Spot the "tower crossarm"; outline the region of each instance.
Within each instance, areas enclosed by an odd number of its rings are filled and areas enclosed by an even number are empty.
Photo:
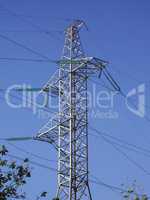
[[[92,73],[92,74],[100,71],[104,69],[108,64],[108,62],[98,58],[94,57],[84,57],[82,58],[66,59],[67,58],[63,59],[62,59],[58,62],[62,68],[66,65],[70,65],[70,64],[74,66],[73,70],[71,71],[73,72],[77,72],[79,70],[85,70],[83,69],[87,70],[87,73]],[[62,77],[61,77],[59,78],[64,78]],[[65,70],[67,71],[66,68]],[[69,68],[68,71],[69,73]]]
[[[70,119],[69,115],[68,117],[64,119],[63,117],[64,116],[59,117],[61,116],[58,114],[54,115],[40,130],[39,130],[39,131],[37,135],[34,139],[50,143],[51,144],[55,147],[56,150],[58,150],[58,130],[60,126],[67,130],[68,130],[67,124]],[[64,120],[60,120],[60,118],[61,118]]]
[[[94,74],[96,75],[101,72],[107,67],[108,63],[108,62],[105,61],[95,57],[87,57],[84,66],[87,71],[87,75],[89,75],[89,76]],[[80,68],[79,66],[76,70],[78,70],[76,71],[80,70]]]
[[[49,93],[54,96],[58,96],[59,94],[59,86],[58,88],[59,80],[59,75],[58,77],[59,71],[57,70],[51,77],[46,84],[42,87],[41,91],[42,92],[40,93],[45,92]]]

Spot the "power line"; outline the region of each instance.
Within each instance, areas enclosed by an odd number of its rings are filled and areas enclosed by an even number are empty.
[[[126,147],[126,146],[113,141],[112,142],[113,144],[118,146],[126,150],[128,150],[139,154],[139,153],[149,158],[150,158],[150,155],[149,154],[145,154],[145,153],[138,150],[136,150],[130,147]],[[109,141],[110,141],[110,140],[109,139]]]
[[[42,160],[50,162],[55,162],[56,164],[56,161],[54,160],[43,157],[29,151],[25,150],[25,149],[14,144],[7,141],[25,141],[23,140],[27,141],[30,140],[34,140],[34,137],[12,137],[10,138],[0,138],[0,140],[5,142],[9,145],[13,147],[17,150],[23,153],[28,154],[28,155],[39,159]]]
[[[100,186],[102,186],[111,190],[114,192],[115,192],[115,191],[119,193],[117,194],[121,194],[119,195],[124,194],[125,194],[129,192],[129,191],[117,186],[112,185],[104,183],[104,182],[100,180],[96,177],[92,176],[97,180],[90,180],[90,182]],[[140,197],[141,197],[144,195],[142,194],[136,194]],[[149,196],[146,196],[149,200],[150,198]]]
[[[118,90],[116,90],[118,93],[119,94],[126,100],[127,95],[123,92],[121,88]],[[107,86],[103,84],[103,85],[98,82],[94,80],[95,81],[91,80],[94,82],[104,87],[110,91],[113,92],[113,90]],[[146,121],[150,122],[150,118],[146,115],[143,116],[143,114],[140,110],[139,112],[143,117]],[[131,101],[128,100],[133,107],[134,105],[134,108],[137,108],[135,104],[135,100],[134,102],[130,100]],[[144,107],[149,109],[150,111],[150,106],[148,106],[144,104],[142,104]],[[106,70],[109,75],[110,73],[108,71],[108,69],[107,71],[105,67],[105,71]],[[118,85],[116,82],[114,83]]]
[[[75,20],[74,18],[67,18],[59,17],[48,15],[36,15],[38,14],[35,15],[31,14],[17,13],[17,17],[18,16],[29,18],[35,18],[33,19],[38,18],[48,18],[50,20],[55,20],[67,22],[71,22]],[[6,15],[10,14],[6,11],[5,13],[0,13],[2,15]],[[4,5],[3,7],[3,12],[4,10]]]
[[[115,149],[122,153],[122,156],[123,154],[125,158],[126,156],[126,160],[127,159],[135,165],[146,173],[148,173],[146,170],[137,163],[134,161],[127,155],[117,147],[109,140],[103,136],[103,139],[107,142],[113,145]],[[116,85],[114,81],[113,83],[112,80],[110,78],[109,74],[106,74],[106,78],[107,78],[109,82],[111,82],[114,87],[114,89]],[[19,45],[18,45],[18,41],[16,44],[16,40],[14,44],[14,41],[13,40],[14,45],[15,43],[16,45],[21,47],[23,47],[21,43],[21,46],[20,46],[20,42]],[[7,40],[12,42],[12,40],[9,38],[7,38]],[[42,57],[44,55],[40,56],[42,55],[38,53],[39,54],[37,55]],[[26,51],[28,49],[29,51],[28,47],[25,47]],[[47,59],[48,58],[44,56],[43,58]],[[68,102],[66,100],[66,106]],[[33,49],[30,49],[30,53],[31,51]],[[1,37],[4,39],[4,36]],[[65,158],[66,160],[66,156],[65,154]],[[65,83],[66,83],[65,81],[67,80],[64,80]],[[66,86],[64,83],[65,88]],[[67,43],[66,47],[68,45]],[[76,143],[79,144],[79,142]],[[68,162],[68,161],[69,160],[65,161]],[[68,175],[67,173],[66,177]],[[85,79],[86,81],[86,76]],[[72,105],[71,103],[71,105],[70,108]],[[62,112],[64,111],[63,109]],[[73,153],[72,155],[74,155]],[[60,185],[62,185],[61,183]],[[6,40],[6,37],[5,38]],[[71,119],[72,121],[72,118]],[[47,138],[47,135],[46,136]],[[81,152],[82,154],[82,151]],[[72,171],[72,168],[71,169]]]
[[[19,89],[12,89],[12,91],[17,92],[21,92],[25,91],[30,92],[39,92],[43,89],[41,88],[36,87],[38,88],[33,88]],[[8,90],[6,88],[4,89],[5,88],[0,88],[0,92],[4,92]]]
[[[120,192],[124,193],[122,192],[124,191],[123,188],[118,188],[120,187],[110,185],[105,183],[96,177],[97,176],[90,175],[91,177],[95,179],[96,180],[90,179],[90,182],[100,186],[102,186],[110,190],[115,193],[119,194],[119,196],[122,194]]]
[[[113,90],[104,83],[104,80],[102,85],[100,82],[99,82],[92,79],[91,81],[107,89],[111,92],[113,92],[117,91],[118,93],[119,94],[126,99],[127,95],[123,92],[121,88],[119,89],[121,90]],[[144,104],[144,107],[148,108],[149,110],[150,108],[150,106]],[[136,105],[134,104],[135,103],[130,101],[130,102],[136,109]],[[110,75],[108,76],[111,76],[107,69],[105,67],[105,71]],[[145,116],[145,119],[146,117],[149,122],[150,120],[149,118]],[[118,85],[116,82],[114,83]]]
[[[102,135],[101,134],[101,138],[106,142],[109,144],[117,151],[121,154],[129,161],[135,166],[142,171],[147,175],[150,175],[150,172],[149,172],[142,166],[131,158],[124,152],[111,141]]]
[[[33,165],[37,166],[41,168],[47,169],[55,172],[58,171],[56,169],[42,164],[34,161],[29,160],[29,163]],[[14,159],[22,161],[26,160],[25,159],[19,156],[18,156],[11,154],[8,153],[7,156]]]
[[[100,180],[96,182],[97,181],[91,180],[89,181],[95,184],[100,185],[112,190],[117,190],[121,192],[126,192],[128,191],[124,190],[121,188],[107,184],[101,181]],[[47,169],[54,171],[58,171],[56,169],[48,167],[48,166],[32,161],[29,161],[30,163],[37,166],[42,168]],[[32,155],[33,156],[34,156],[43,160],[51,161],[53,160],[46,159],[42,157],[36,155],[23,149],[19,147],[19,151],[20,150],[23,152],[28,154],[28,153]],[[8,156],[16,159],[19,160],[23,161],[24,159],[20,157],[12,155],[9,154]],[[15,147],[16,149],[16,144]],[[107,141],[108,143],[108,140]],[[17,148],[18,150],[18,147]]]
[[[30,156],[32,156],[41,160],[52,162],[56,162],[56,161],[51,159],[45,158],[36,154],[26,150],[21,147],[18,146],[12,143],[8,142],[7,143],[7,144],[22,152],[29,155]]]
[[[14,141],[12,142],[17,141],[30,141],[35,139],[32,137],[28,137],[30,136],[26,137],[28,136],[24,137],[12,137],[4,138],[0,138],[0,141],[8,141],[6,142],[10,141]]]
[[[52,114],[56,114],[52,111],[47,107],[38,107],[38,110],[43,110]],[[9,94],[10,96],[17,100],[21,100],[22,102],[22,98],[19,96],[13,94]],[[29,104],[33,106],[37,106],[37,105],[33,103],[34,102],[28,100],[27,98],[26,100],[28,103]],[[1,99],[5,100],[5,98],[1,96]],[[32,109],[28,107],[27,107],[25,108]],[[2,92],[1,90],[0,92]]]
[[[108,87],[101,79],[102,83],[97,81],[90,78],[89,77],[89,81],[93,82],[93,83],[97,84],[111,92],[116,92],[114,90],[109,87]]]
[[[150,122],[150,118],[146,115],[143,116],[143,114],[139,109],[139,112],[143,117],[146,121]],[[120,94],[124,99],[126,99],[127,96],[121,89]],[[137,108],[135,104],[135,100],[134,102],[130,100],[130,103],[133,107],[134,105],[134,109],[135,107],[137,110]],[[142,104],[143,106],[148,107],[146,105]],[[128,101],[129,101],[129,100],[128,99]]]
[[[119,187],[108,184],[101,181],[97,178],[96,178],[93,176],[94,179],[97,179],[97,181],[90,179],[90,182],[95,184],[98,185],[105,187],[114,191],[114,190],[120,192],[128,192],[128,191],[123,189]],[[51,171],[58,172],[57,169],[50,167],[46,165],[44,165],[40,163],[30,160],[29,159],[29,163],[38,167],[50,170]],[[25,159],[19,156],[18,156],[11,154],[7,154],[8,157],[21,161],[24,161]]]
[[[138,79],[136,79],[138,78],[132,75],[134,74],[132,74],[128,71],[124,70],[128,68],[125,67],[120,69],[123,69],[121,70],[120,71],[119,67],[116,66],[112,66],[113,70],[117,71],[115,72],[119,74],[123,72],[121,71],[123,70],[126,74],[128,79],[132,78],[131,79],[136,81],[137,83],[142,82]],[[129,77],[130,77],[131,78],[129,78]]]
[[[112,142],[111,141],[107,139],[103,136],[103,138],[106,142],[110,144],[120,153],[129,161],[138,168],[142,171],[147,175],[150,176],[150,172],[148,171],[142,166],[131,158],[119,148]]]
[[[58,61],[49,59],[45,60],[41,59],[37,59],[23,58],[9,57],[0,57],[0,61],[3,61],[1,62],[6,61],[16,61],[31,62],[36,62],[45,63],[49,63],[49,62],[58,64]]]
[[[123,193],[127,193],[129,191],[124,189],[123,189],[117,186],[112,185],[105,183],[102,181],[101,181],[97,178],[96,177],[97,181],[90,179],[90,182],[97,185],[102,186],[109,189],[113,191],[115,191],[119,192],[119,194]],[[42,168],[47,169],[54,172],[58,172],[57,169],[50,167],[34,161],[29,160],[29,163],[38,167]],[[22,161],[26,160],[21,157],[15,156],[17,155],[7,154],[7,156],[21,161]],[[146,197],[149,199],[150,199],[150,197]],[[140,193],[139,196],[142,196]]]
[[[132,78],[132,80],[134,80],[139,83],[141,81],[139,80],[132,75],[127,71],[124,70],[128,76],[127,77],[128,79]],[[113,69],[116,68],[116,70],[114,70],[120,74],[120,72],[122,72],[120,69],[115,66],[113,66]],[[121,89],[120,91],[121,97],[122,95],[125,99],[127,96]],[[150,106],[143,104],[143,106],[149,109],[150,109]],[[130,101],[130,102],[136,109],[136,105],[133,104],[135,103]],[[145,116],[146,120],[149,121],[150,121],[150,118]]]
[[[15,30],[11,29],[13,30],[9,29],[0,29],[0,32],[4,33],[2,32],[7,33],[41,33],[45,32],[49,33],[53,32],[51,33],[63,33],[63,31],[59,30],[48,30],[50,29],[46,30],[47,29],[39,30],[28,30],[30,29],[26,30]]]
[[[113,190],[111,191],[116,191],[124,193],[128,192],[128,191],[121,188],[120,187],[111,185],[103,182],[96,177],[94,176],[90,176],[93,177],[95,179],[97,179],[97,181],[90,179],[90,182],[95,184],[98,185],[103,186],[107,188]],[[31,163],[31,164],[41,168],[47,169],[51,171],[57,172],[57,169],[50,167],[34,161],[30,160],[29,159],[29,163]],[[7,156],[21,161],[24,161],[25,159],[21,157],[15,155],[9,154],[7,154]],[[141,196],[140,194],[139,196]]]
[[[116,186],[113,186],[105,183],[99,180],[97,181],[91,179],[90,182],[94,183],[95,184],[103,186],[114,191],[114,190],[120,192],[126,192],[128,191],[124,190],[123,189]]]
[[[138,148],[135,144],[134,146],[135,148],[139,150],[139,149],[143,151],[143,150],[147,152],[149,152],[149,151],[139,147]],[[131,144],[127,143],[126,144],[131,146]],[[16,98],[18,99],[19,98],[20,101],[20,98],[19,97]],[[16,96],[13,95],[13,97],[16,97]],[[116,139],[115,137],[112,138]],[[119,140],[119,141],[123,142],[120,140]],[[104,134],[104,133],[103,132],[103,134]],[[105,135],[106,135],[106,134],[105,133]],[[107,135],[108,137],[108,134]],[[109,137],[110,137],[110,136],[109,135]],[[112,136],[111,135],[111,137],[112,137]],[[117,140],[118,140],[119,139],[117,139]],[[132,144],[132,146],[133,146],[133,145]],[[128,149],[129,149],[129,148],[128,147]],[[133,150],[133,149],[132,148],[132,150]],[[135,151],[135,150],[134,149],[134,151]]]
[[[42,29],[40,25],[39,27],[39,25],[34,23],[24,15],[25,16],[21,15],[20,15],[13,11],[5,7],[4,5],[0,4],[0,7],[9,13],[11,16],[16,17],[20,20],[31,25],[32,27],[40,31],[43,31],[43,27]],[[59,40],[57,37],[50,32],[45,31],[44,33],[47,35],[52,37],[58,40]]]
[[[132,160],[123,152],[122,152],[117,148],[115,148],[117,147],[113,145],[115,144],[113,143],[107,139],[105,137],[105,141],[109,142],[110,144],[114,146],[115,149],[118,150],[119,150],[119,152],[123,153],[123,154],[129,161],[130,159],[130,163],[132,161],[133,164],[134,163],[135,166],[136,163],[136,166],[138,166],[138,168],[141,167],[139,168],[143,170],[141,171],[145,170],[143,171],[147,173],[147,171],[142,167],[138,165],[137,164],[136,162],[135,164],[135,161],[133,162],[133,160]],[[123,141],[115,137],[109,135],[109,137],[111,137],[120,141],[123,142]],[[142,148],[140,148],[143,152],[144,149],[144,151],[148,152],[150,151]],[[139,147],[135,146],[137,145],[132,145],[132,146],[133,146],[138,149],[139,149]],[[105,133],[102,133],[98,131],[95,132],[97,132],[101,134],[101,135]],[[131,146],[131,145],[131,144],[125,142],[126,144]],[[108,134],[105,134],[105,136],[108,136]],[[95,128],[94,131],[96,130]]]
[[[105,187],[112,190],[113,191],[118,191],[120,194],[120,192],[123,193],[129,192],[128,191],[121,188],[120,187],[108,184],[105,183],[98,179],[97,177],[93,176],[91,176],[95,179],[97,179],[97,181],[90,179],[90,182],[95,184],[98,185]],[[29,163],[31,163],[31,164],[41,168],[47,169],[51,171],[57,172],[57,169],[50,167],[34,161],[30,160],[29,159]],[[9,157],[14,158],[18,160],[24,161],[25,159],[21,157],[15,155],[9,154],[6,155]],[[138,195],[141,196],[143,195]]]
[[[92,127],[90,127],[90,129],[96,132],[98,136],[101,136],[102,135],[118,142],[121,143],[121,144],[115,143],[121,146],[122,145],[122,147],[127,148],[135,152],[141,153],[142,154],[148,157],[150,157],[150,150],[136,145],[134,144],[132,144],[128,142],[116,137],[104,132],[101,132],[96,129],[95,129]],[[92,134],[91,134],[89,135],[96,136]]]
[[[31,48],[21,43],[17,42],[17,41],[12,39],[9,37],[2,34],[0,34],[0,36],[1,38],[10,42],[15,45],[24,49],[30,52],[31,53],[36,54],[34,55],[39,56],[47,60],[52,60],[50,59],[46,56],[39,52],[34,50]],[[52,61],[53,63],[53,60]]]

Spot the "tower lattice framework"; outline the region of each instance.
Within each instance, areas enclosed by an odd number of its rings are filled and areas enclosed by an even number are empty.
[[[75,20],[65,31],[65,42],[63,50],[63,54],[59,62],[59,69],[50,79],[45,85],[42,90],[42,92],[50,93],[58,97],[59,101],[59,110],[57,114],[49,120],[47,124],[43,127],[42,127],[37,136],[36,139],[43,141],[49,142],[57,149],[58,153],[58,180],[57,197],[61,200],[92,200],[89,184],[88,154],[88,105],[87,84],[88,80],[91,76],[99,74],[105,67],[107,63],[100,59],[93,57],[86,57],[82,48],[79,33],[80,29],[84,26],[84,22],[80,20]]]

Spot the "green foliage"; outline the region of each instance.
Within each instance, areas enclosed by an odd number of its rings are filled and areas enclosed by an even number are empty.
[[[22,188],[26,183],[27,179],[31,177],[31,173],[29,167],[29,159],[27,158],[25,158],[21,165],[19,163],[18,165],[16,161],[8,161],[11,159],[8,159],[9,153],[5,146],[0,146],[0,200],[4,200],[21,199],[25,199],[26,196],[24,192],[22,192]],[[47,192],[43,192],[38,196],[37,195],[36,200],[39,200],[44,198],[47,196]]]
[[[24,194],[21,190],[23,185],[26,184],[26,179],[31,177],[31,175],[28,164],[28,159],[25,159],[23,163],[20,165],[17,164],[16,161],[8,161],[8,155],[9,157],[8,150],[4,147],[6,146],[1,146],[0,149],[0,200],[19,199],[25,199],[25,192]]]
[[[133,183],[135,184],[131,185],[133,186],[128,189],[127,190],[127,191],[123,193],[123,196],[124,200],[148,200],[148,199],[147,195],[143,194],[139,194],[137,191],[137,188],[135,182]]]
[[[47,196],[47,192],[42,192],[40,196],[41,197],[46,197]]]

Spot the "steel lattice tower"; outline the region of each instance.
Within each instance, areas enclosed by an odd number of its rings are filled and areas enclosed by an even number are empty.
[[[58,96],[59,100],[59,109],[58,113],[51,119],[48,122],[39,132],[36,139],[48,142],[54,145],[58,152],[58,182],[57,197],[61,200],[92,200],[89,185],[88,155],[88,109],[87,86],[87,82],[89,77],[96,75],[102,72],[105,67],[107,63],[100,59],[93,57],[86,57],[83,51],[80,39],[79,32],[82,26],[84,26],[84,22],[80,20],[75,20],[65,31],[65,42],[63,50],[63,54],[59,62],[59,69],[46,84],[43,88],[42,91]]]

